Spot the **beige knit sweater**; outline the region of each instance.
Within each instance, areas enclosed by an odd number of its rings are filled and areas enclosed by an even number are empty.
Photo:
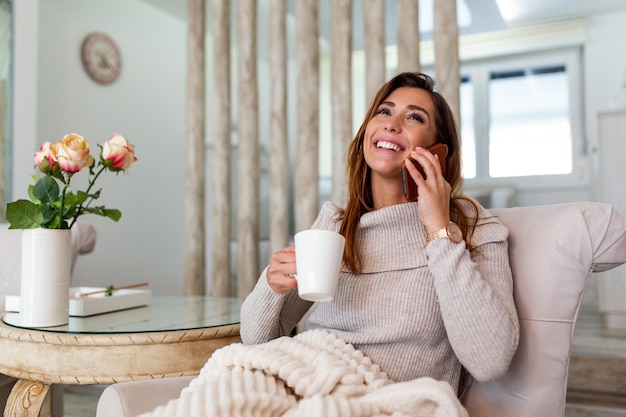
[[[480,220],[472,238],[476,250],[469,252],[464,243],[456,244],[447,239],[439,239],[426,244],[425,233],[418,214],[417,203],[406,203],[375,210],[361,217],[359,242],[364,252],[362,274],[354,274],[345,269],[341,272],[336,296],[332,301],[319,303],[307,321],[305,329],[326,329],[362,351],[376,363],[393,381],[409,381],[424,376],[448,382],[456,391],[462,365],[475,378],[482,381],[496,378],[506,371],[518,345],[519,326],[512,293],[512,280],[508,256],[507,229],[481,207]],[[275,293],[268,285],[264,271],[252,293],[246,298],[241,311],[241,336],[244,344],[258,344],[289,334],[313,304],[300,299],[296,290],[283,294]],[[327,201],[312,228],[338,231],[337,219],[342,209]]]

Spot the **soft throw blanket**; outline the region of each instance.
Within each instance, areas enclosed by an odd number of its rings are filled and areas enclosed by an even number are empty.
[[[467,413],[458,400],[449,384],[428,378],[420,378],[409,382],[394,383],[363,353],[326,331],[315,330],[302,333],[292,338],[283,337],[261,345],[247,346],[240,344],[233,344],[217,350],[207,362],[199,375],[181,393],[180,397],[141,417],[258,416],[309,417],[381,417],[385,416],[402,417],[468,417]]]

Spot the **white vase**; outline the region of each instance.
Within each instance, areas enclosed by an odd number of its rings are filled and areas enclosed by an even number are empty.
[[[20,302],[20,325],[27,327],[49,327],[67,324],[69,317],[69,291],[71,268],[71,233],[69,229],[51,229],[38,228],[22,230],[22,262]]]

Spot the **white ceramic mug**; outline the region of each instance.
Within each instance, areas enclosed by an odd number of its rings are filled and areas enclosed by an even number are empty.
[[[302,299],[315,302],[332,300],[335,294],[341,265],[345,242],[345,238],[338,233],[324,230],[305,230],[296,234],[294,239],[296,254],[296,277],[298,284],[298,293]]]

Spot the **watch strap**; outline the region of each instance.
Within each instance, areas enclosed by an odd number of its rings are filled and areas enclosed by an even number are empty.
[[[426,235],[426,240],[427,242],[431,242],[431,241],[443,238],[447,238],[449,237],[448,230],[447,226],[434,232],[430,233]]]

